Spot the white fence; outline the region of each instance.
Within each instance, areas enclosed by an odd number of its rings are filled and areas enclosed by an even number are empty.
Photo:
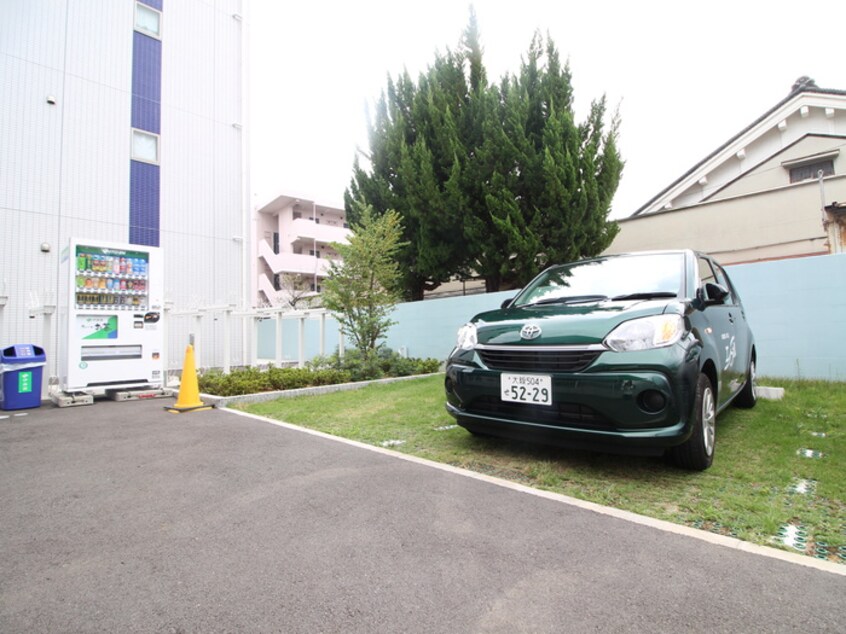
[[[230,305],[191,310],[165,310],[166,337],[168,352],[165,364],[169,375],[181,370],[186,345],[193,342],[195,363],[198,368],[219,368],[228,373],[232,367],[260,365],[268,362],[278,366],[295,365],[302,368],[313,356],[328,354],[337,350],[343,355],[344,340],[337,323],[328,311],[321,309],[294,311],[278,308],[267,308],[242,311]]]

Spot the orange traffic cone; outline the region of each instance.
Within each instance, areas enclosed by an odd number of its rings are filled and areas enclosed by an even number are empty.
[[[195,365],[193,346],[189,344],[186,350],[182,372],[179,392],[175,406],[164,408],[171,413],[179,413],[211,409],[214,405],[207,405],[203,403],[199,397],[199,391],[198,380]]]

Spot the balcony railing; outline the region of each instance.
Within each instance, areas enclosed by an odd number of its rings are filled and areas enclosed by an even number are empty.
[[[297,240],[310,240],[322,244],[328,244],[333,242],[346,243],[351,230],[341,227],[316,223],[308,219],[296,219],[291,224],[291,231]]]
[[[273,284],[266,274],[263,273],[258,275],[258,291],[263,294],[266,299],[268,305],[272,306],[276,306],[280,303],[277,300],[278,291],[274,288]]]
[[[274,274],[287,273],[310,275],[327,276],[331,260],[320,258],[314,256],[288,253],[274,253],[270,244],[262,239],[259,243],[259,256],[263,259]]]

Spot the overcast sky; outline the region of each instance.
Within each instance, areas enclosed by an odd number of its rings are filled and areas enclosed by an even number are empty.
[[[516,73],[536,29],[551,36],[573,73],[577,121],[584,119],[591,101],[605,93],[612,108],[620,107],[620,150],[626,165],[612,208],[612,217],[628,216],[683,173],[786,96],[796,78],[806,74],[821,87],[846,89],[842,33],[846,18],[846,2],[835,0],[793,3],[752,0],[692,2],[602,0],[592,3],[563,0],[474,0],[489,80],[497,80],[506,72]],[[367,150],[365,109],[404,68],[415,78],[432,63],[435,51],[455,49],[468,22],[470,3],[459,0],[393,0],[301,1],[251,0],[249,4],[251,115],[251,173],[254,204],[260,205],[283,193],[341,207],[357,146]]]

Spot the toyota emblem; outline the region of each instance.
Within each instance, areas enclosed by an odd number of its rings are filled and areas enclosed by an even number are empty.
[[[541,329],[539,325],[533,324],[528,324],[523,326],[520,332],[521,338],[527,340],[531,340],[535,339],[541,335]]]

